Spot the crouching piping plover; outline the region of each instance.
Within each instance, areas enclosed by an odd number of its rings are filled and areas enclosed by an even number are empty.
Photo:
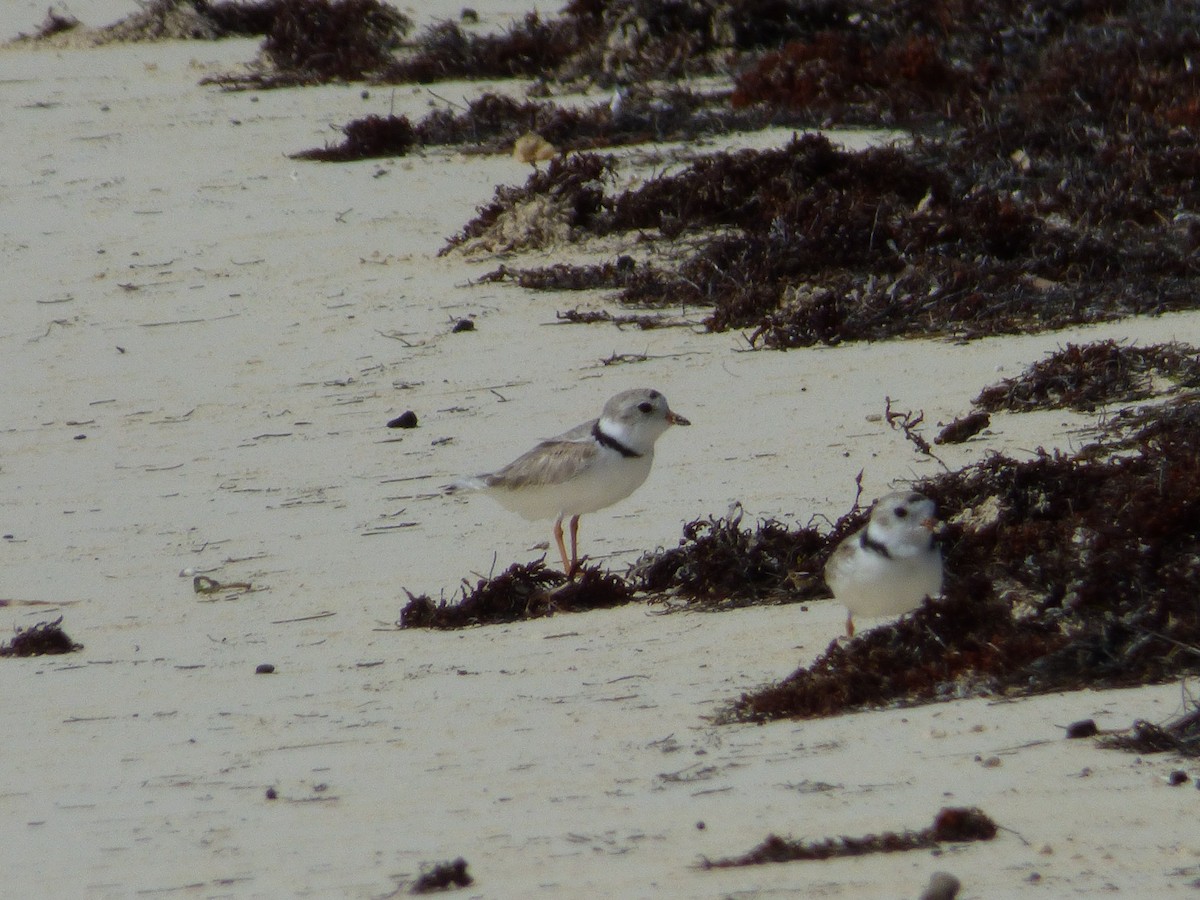
[[[652,465],[655,440],[671,425],[690,425],[689,420],[671,411],[663,394],[655,389],[632,389],[617,394],[606,403],[599,417],[541,443],[498,471],[456,481],[452,487],[483,490],[527,520],[555,518],[553,531],[566,574],[573,576],[579,566],[577,551],[578,522],[582,515],[610,506],[632,494],[647,479]],[[569,517],[571,552],[568,560],[563,534],[563,519]]]
[[[836,599],[847,607],[847,635],[854,635],[854,616],[871,617],[900,615],[917,608],[927,596],[936,596],[941,592],[943,576],[942,554],[933,533],[937,523],[935,504],[919,492],[896,492],[879,499],[873,508],[867,525],[842,541],[829,558],[824,571],[825,579]]]

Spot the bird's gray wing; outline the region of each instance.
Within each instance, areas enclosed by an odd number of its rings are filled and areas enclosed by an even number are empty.
[[[544,441],[505,467],[483,477],[489,487],[511,489],[562,484],[575,476],[593,461],[597,453],[597,445],[590,440],[566,439],[565,436]]]

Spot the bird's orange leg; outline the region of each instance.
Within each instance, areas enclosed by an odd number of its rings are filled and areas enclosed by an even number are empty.
[[[852,638],[855,633],[855,626],[854,626],[852,614],[847,615],[846,629],[847,637]]]
[[[571,564],[568,573],[568,577],[573,577],[579,567],[579,563],[577,553],[578,531],[580,516],[576,515],[571,518],[569,525],[571,545]]]
[[[569,577],[572,575],[572,567],[568,560],[564,541],[564,537],[562,525],[562,517],[560,516],[555,522],[553,530],[554,535],[560,554],[562,560],[564,573]],[[574,538],[574,533],[571,537]]]

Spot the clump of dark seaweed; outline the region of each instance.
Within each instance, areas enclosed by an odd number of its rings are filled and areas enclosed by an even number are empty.
[[[377,71],[389,62],[401,39],[411,26],[411,21],[392,7],[375,0],[287,0],[277,11],[262,47],[263,55],[277,71],[293,78],[296,83],[321,83],[336,80],[346,81],[362,79],[368,73]]]
[[[684,598],[709,608],[729,608],[785,599],[792,602],[829,595],[819,576],[830,547],[829,539],[812,527],[793,531],[777,520],[760,520],[752,531],[742,528],[740,511],[727,518],[698,519],[685,524],[679,546],[645,555],[631,566],[627,576],[639,591]]]
[[[83,645],[73,642],[61,628],[62,616],[52,622],[41,622],[28,629],[17,628],[14,637],[0,646],[0,656],[22,657],[71,653],[83,649]]]
[[[928,35],[896,35],[877,45],[861,33],[840,33],[827,31],[806,42],[792,42],[775,52],[765,54],[739,76],[732,100],[735,107],[763,104],[820,113],[828,119],[845,124],[914,124],[922,119],[942,118],[947,108],[974,85],[942,56],[940,42]]]
[[[663,176],[627,192],[593,198],[602,212],[581,226],[586,232],[695,237],[675,270],[644,267],[624,280],[618,296],[623,302],[654,307],[669,304],[713,307],[705,323],[711,330],[748,329],[752,346],[789,347],[906,335],[972,336],[1016,332],[1194,306],[1200,265],[1189,246],[1156,229],[1137,235],[1049,224],[1033,204],[993,185],[978,182],[946,145],[924,144],[920,152],[885,147],[853,152],[837,150],[823,137],[807,136],[781,149],[711,154],[677,174]],[[579,287],[611,287],[613,282],[603,268],[578,269]],[[535,284],[540,271],[520,271],[524,283]]]
[[[259,59],[249,72],[223,74],[202,79],[201,84],[215,84],[228,90],[265,89],[361,80],[391,63],[413,21],[382,0],[272,0],[247,6],[225,3],[211,5],[196,0],[198,9],[225,33],[264,33]]]
[[[20,33],[16,41],[43,41],[52,36],[74,30],[80,26],[79,20],[68,13],[57,13],[53,7],[49,7],[42,23],[34,34],[28,35]]]
[[[426,871],[417,879],[410,890],[411,894],[423,894],[443,891],[470,886],[474,880],[468,871],[468,863],[460,857],[450,862],[440,863]]]
[[[489,92],[470,102],[464,111],[456,112],[447,108],[436,109],[411,126],[413,140],[400,143],[389,155],[404,155],[413,142],[427,147],[452,145],[483,153],[509,152],[520,137],[533,132],[563,153],[655,141],[694,139],[700,136],[752,129],[779,122],[779,117],[766,111],[740,112],[724,108],[720,97],[698,94],[683,88],[672,88],[656,94],[645,90],[634,91],[618,107],[606,101],[579,108],[562,106],[551,102],[523,101]],[[355,154],[355,143],[349,140],[332,155],[324,155],[321,150],[293,154],[297,158],[343,161],[366,157]],[[355,120],[341,128],[347,134],[365,120]]]
[[[1147,399],[1156,393],[1155,378],[1168,379],[1178,387],[1200,388],[1200,351],[1185,344],[1173,343],[1142,347],[1125,345],[1109,340],[1080,346],[1070,344],[1033,365],[1020,375],[984,390],[974,401],[975,405],[990,412],[1066,408],[1082,411],[1090,411],[1103,404]]]
[[[1158,681],[1200,667],[1200,658],[1186,649],[1200,644],[1200,610],[1193,599],[1200,590],[1200,440],[1200,397],[1194,395],[1113,417],[1099,443],[1073,456],[1041,453],[1026,462],[995,455],[960,472],[950,472],[917,484],[948,520],[942,537],[948,575],[943,598],[892,624],[875,628],[844,644],[834,643],[809,667],[764,690],[742,696],[728,712],[728,719],[757,721],[784,716],[820,716],[855,708],[979,693],[1033,692]]]
[[[406,117],[388,116],[370,116],[353,121],[342,128],[346,140],[337,146],[308,150],[293,154],[293,158],[321,161],[347,161],[379,157],[405,155],[415,142],[413,127]]]
[[[590,566],[583,566],[570,582],[562,573],[547,568],[541,560],[526,564],[515,563],[498,576],[480,579],[473,589],[464,581],[458,602],[450,604],[444,602],[436,603],[426,595],[409,595],[409,601],[401,613],[399,626],[445,629],[509,622],[546,616],[558,612],[569,612],[609,607],[631,602],[633,592],[623,579]]]
[[[394,59],[374,73],[374,79],[381,83],[425,83],[454,78],[507,78],[544,76],[555,71],[587,38],[579,32],[576,22],[570,19],[544,20],[532,11],[499,34],[471,35],[454,22],[446,20],[430,25],[415,40],[415,50],[401,59]]]
[[[725,868],[798,861],[807,861],[860,856],[870,854],[936,849],[943,843],[954,843],[993,839],[999,830],[994,821],[979,809],[946,807],[939,811],[932,825],[921,830],[872,834],[860,838],[843,836],[815,841],[798,841],[770,835],[757,847],[739,857],[702,861],[703,869]]]
[[[963,443],[990,425],[990,416],[984,412],[974,412],[958,418],[944,426],[935,439],[934,443],[939,445]]]
[[[1193,702],[1190,709],[1165,724],[1160,725],[1143,720],[1136,720],[1129,731],[1103,737],[1100,741],[1101,746],[1143,754],[1170,752],[1186,757],[1200,757],[1200,707]],[[1200,656],[1200,646],[1191,649]]]

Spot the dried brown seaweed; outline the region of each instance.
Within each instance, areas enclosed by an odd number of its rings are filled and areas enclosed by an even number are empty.
[[[402,610],[399,623],[402,628],[425,628],[448,629],[542,617],[556,613],[609,607],[631,602],[634,593],[623,579],[592,566],[583,566],[572,581],[561,573],[547,568],[541,560],[526,564],[514,564],[498,576],[479,579],[472,589],[465,580],[460,590],[460,597],[456,603],[435,602],[426,595],[415,596],[410,593],[408,603]]]
[[[1193,704],[1191,709],[1163,725],[1154,724],[1145,720],[1136,720],[1128,732],[1110,735],[1100,739],[1101,746],[1144,754],[1168,752],[1187,757],[1200,757],[1200,708]],[[1200,646],[1193,649],[1200,655]]]
[[[423,872],[410,889],[411,894],[426,894],[470,886],[474,880],[468,871],[468,863],[460,857],[450,862],[440,863]]]
[[[793,532],[776,520],[758,521],[753,531],[741,528],[741,512],[726,518],[697,519],[685,525],[678,547],[646,554],[629,568],[628,577],[642,592],[686,598],[708,608],[729,608],[785,599],[792,602],[829,595],[819,575],[831,547],[828,538],[812,527]]]
[[[867,835],[861,838],[844,836],[808,842],[793,840],[771,835],[757,847],[740,857],[702,861],[702,867],[706,869],[739,867],[781,862],[823,860],[872,854],[935,849],[942,844],[994,839],[998,830],[997,825],[980,809],[945,807],[938,812],[932,825],[919,831],[888,832]]]
[[[1103,404],[1144,400],[1158,392],[1154,379],[1166,379],[1175,387],[1200,388],[1200,351],[1186,344],[1174,343],[1139,347],[1108,340],[1080,346],[1070,344],[1031,366],[1019,376],[1007,379],[983,391],[973,403],[987,412],[1066,408],[1088,412]]]
[[[17,628],[14,637],[0,646],[0,656],[26,657],[33,656],[65,654],[82,650],[84,645],[75,642],[68,637],[61,627],[62,616],[51,622],[40,622],[30,628],[25,629]]]
[[[638,239],[696,237],[672,267],[638,272],[617,285],[602,266],[576,270],[577,286],[616,288],[623,302],[654,307],[674,302],[713,308],[706,323],[712,330],[745,329],[755,347],[780,348],[918,334],[976,337],[1196,307],[1200,221],[1190,211],[1200,204],[1200,153],[1188,129],[1200,120],[1200,105],[1189,103],[1200,77],[1185,61],[1200,49],[1200,11],[1152,0],[1070,7],[1001,3],[964,18],[946,4],[851,4],[804,18],[795,40],[744,73],[735,102],[824,120],[927,125],[909,149],[844,154],[808,141],[780,151],[713,154],[682,172],[600,200],[600,211],[572,234],[637,232]],[[537,270],[520,273],[522,281],[536,287]],[[773,90],[748,92],[754,79]],[[1112,77],[1091,78],[1100,64]]]

